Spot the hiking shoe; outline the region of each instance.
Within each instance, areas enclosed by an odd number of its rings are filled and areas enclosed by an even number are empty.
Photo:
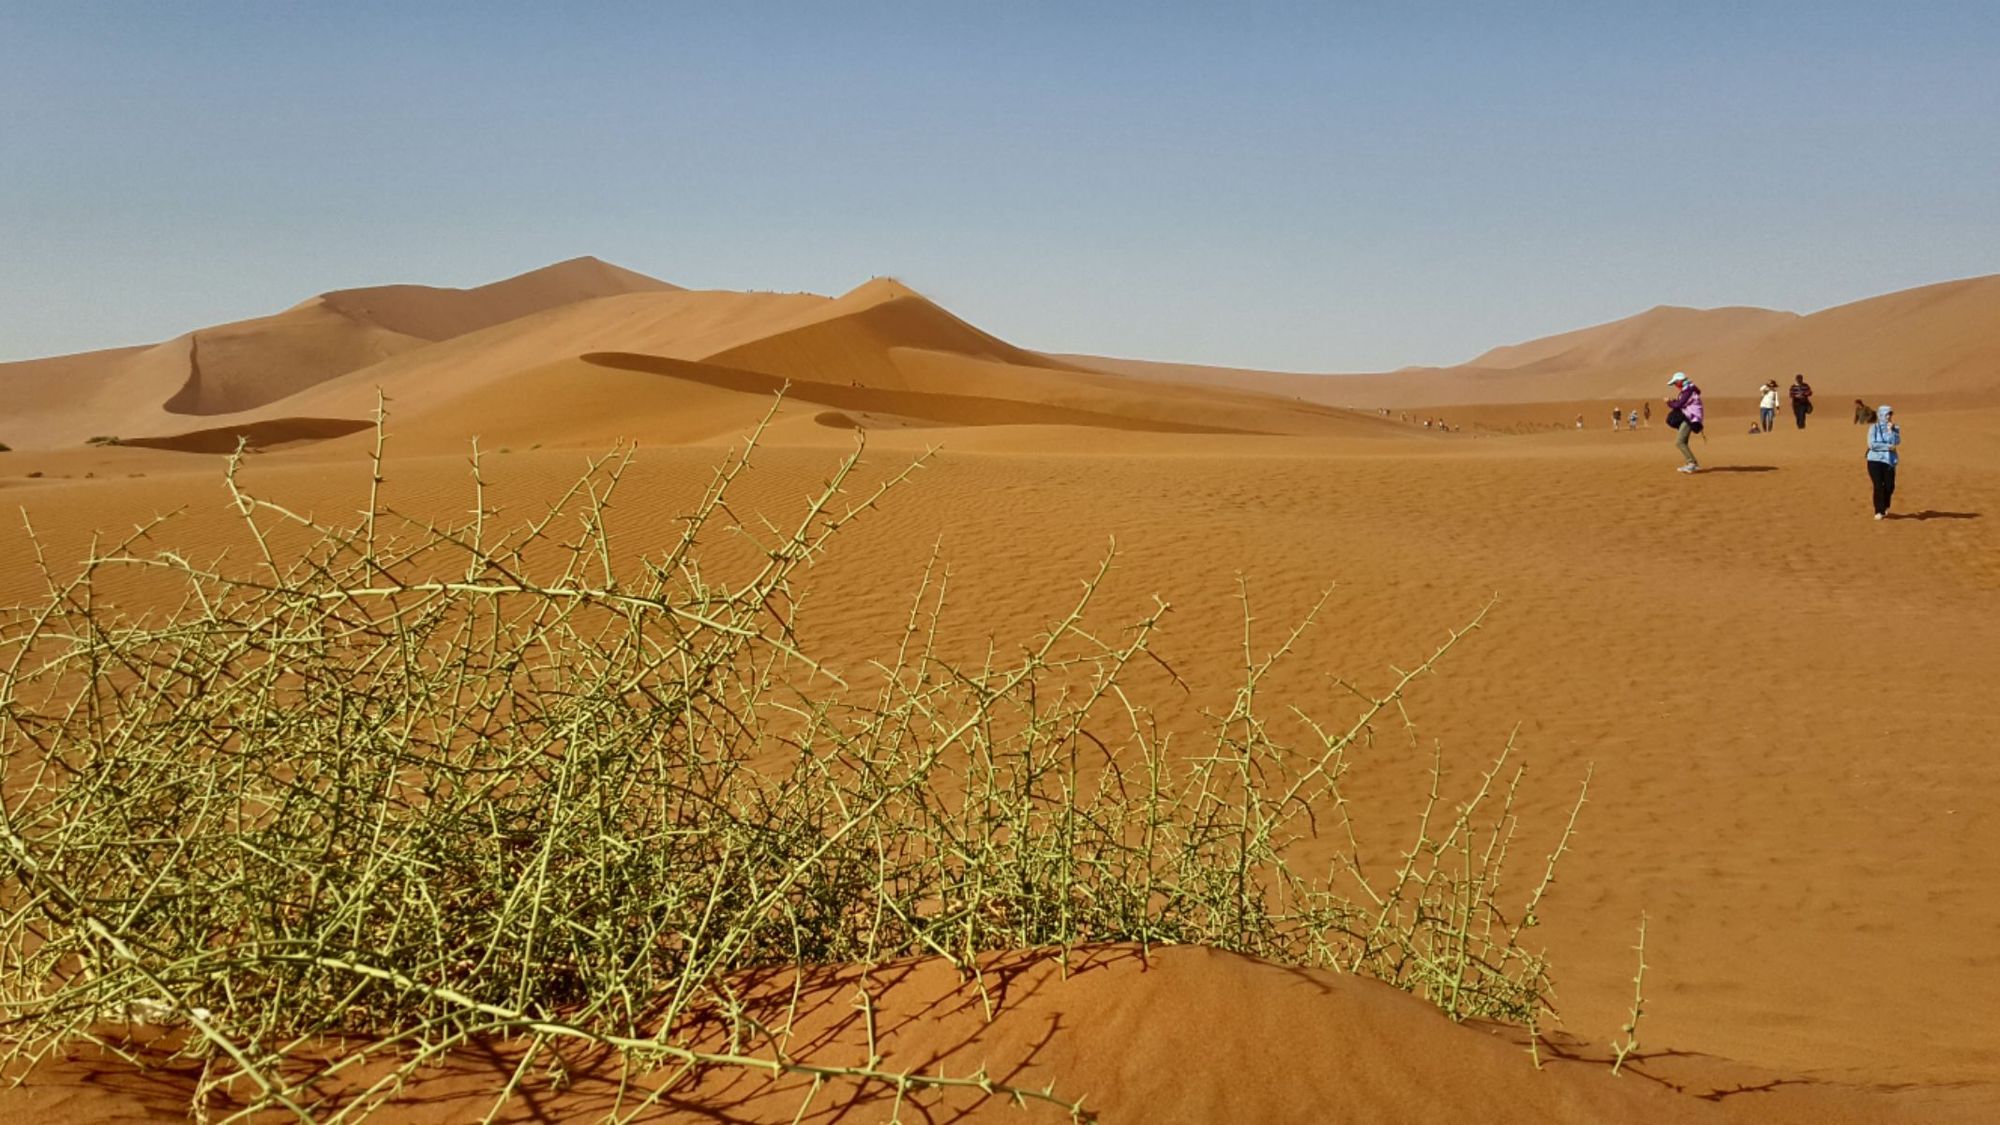
[[[1879,521],[1884,519],[1884,514],[1879,512],[1874,514],[1874,519]]]
[[[1699,471],[1699,466],[1694,464],[1686,464],[1677,469],[1678,473],[1691,474]]]

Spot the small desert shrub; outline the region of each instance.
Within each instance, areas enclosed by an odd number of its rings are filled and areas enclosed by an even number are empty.
[[[1165,606],[1119,631],[1089,625],[1097,584],[1017,656],[955,665],[934,644],[946,583],[936,568],[922,579],[906,628],[867,689],[844,686],[795,644],[792,615],[803,567],[882,493],[848,494],[858,447],[788,531],[765,533],[727,582],[703,565],[705,545],[733,522],[725,497],[747,464],[748,447],[726,460],[679,535],[637,580],[619,578],[603,515],[631,454],[601,459],[551,512],[499,538],[481,492],[463,524],[398,523],[375,488],[352,526],[322,526],[228,482],[257,549],[254,563],[203,566],[169,550],[145,551],[151,527],[49,581],[47,597],[0,618],[0,735],[9,787],[0,814],[0,1033],[15,1069],[76,1041],[113,1042],[121,1024],[164,1023],[184,1029],[177,1050],[208,1059],[197,1109],[224,1094],[246,1109],[363,1115],[424,1064],[477,1040],[582,1041],[620,1053],[641,1103],[696,1067],[741,1066],[893,1087],[898,1097],[947,1085],[1076,1104],[970,1076],[888,1072],[877,1061],[792,1057],[782,1028],[742,1026],[737,1054],[702,1053],[678,1037],[695,1012],[730,1012],[730,974],[757,967],[941,955],[974,975],[977,953],[1088,942],[1195,943],[1377,977],[1430,998],[1450,1015],[1536,1023],[1550,1009],[1547,964],[1524,941],[1570,831],[1505,911],[1499,904],[1519,771],[1501,760],[1454,800],[1437,766],[1423,820],[1386,864],[1366,863],[1356,842],[1330,874],[1293,867],[1293,844],[1323,831],[1355,841],[1342,794],[1348,752],[1462,633],[1337,727],[1299,726],[1307,741],[1285,745],[1262,716],[1259,686],[1306,626],[1256,657],[1246,627],[1244,680],[1197,748],[1173,748],[1130,688]],[[120,571],[170,575],[185,593],[161,616],[118,614],[98,591]],[[398,1059],[381,1080],[334,1095],[328,1075],[368,1056]],[[647,1086],[663,1063],[686,1069]]]
[[[123,444],[122,440],[119,436],[103,435],[99,435],[86,438],[86,444],[92,446],[119,446]]]

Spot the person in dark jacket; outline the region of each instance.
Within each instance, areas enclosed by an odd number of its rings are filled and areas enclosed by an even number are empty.
[[[1806,425],[1806,418],[1812,409],[1811,399],[1813,394],[1812,389],[1801,374],[1796,374],[1794,383],[1789,389],[1791,407],[1795,418],[1796,428],[1803,430]]]
[[[1894,412],[1890,406],[1883,405],[1877,408],[1877,421],[1868,428],[1867,439],[1866,465],[1872,486],[1874,518],[1879,521],[1885,518],[1893,497],[1899,460],[1900,430],[1893,420]]]
[[[1853,419],[1855,424],[1871,424],[1875,418],[1875,411],[1861,399],[1855,399]]]

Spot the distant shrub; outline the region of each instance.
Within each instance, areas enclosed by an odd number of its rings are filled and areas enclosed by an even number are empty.
[[[86,438],[86,444],[93,446],[118,446],[123,444],[121,437],[106,435],[99,435]]]

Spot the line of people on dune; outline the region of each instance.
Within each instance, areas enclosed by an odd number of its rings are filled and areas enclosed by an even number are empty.
[[[1900,456],[1900,428],[1894,420],[1894,409],[1886,404],[1871,409],[1862,399],[1854,400],[1854,423],[1868,423],[1865,445],[1865,464],[1871,484],[1874,519],[1884,520],[1893,499]],[[1678,471],[1687,475],[1702,471],[1689,443],[1691,435],[1703,432],[1705,413],[1701,390],[1684,372],[1675,372],[1668,380],[1670,391],[1665,400],[1667,426],[1676,432],[1676,446],[1685,461]],[[1807,417],[1813,412],[1811,387],[1800,373],[1788,391],[1796,428],[1805,430]],[[1769,433],[1773,426],[1779,399],[1777,380],[1768,381],[1760,389],[1758,423],[1751,428],[1753,433]]]

